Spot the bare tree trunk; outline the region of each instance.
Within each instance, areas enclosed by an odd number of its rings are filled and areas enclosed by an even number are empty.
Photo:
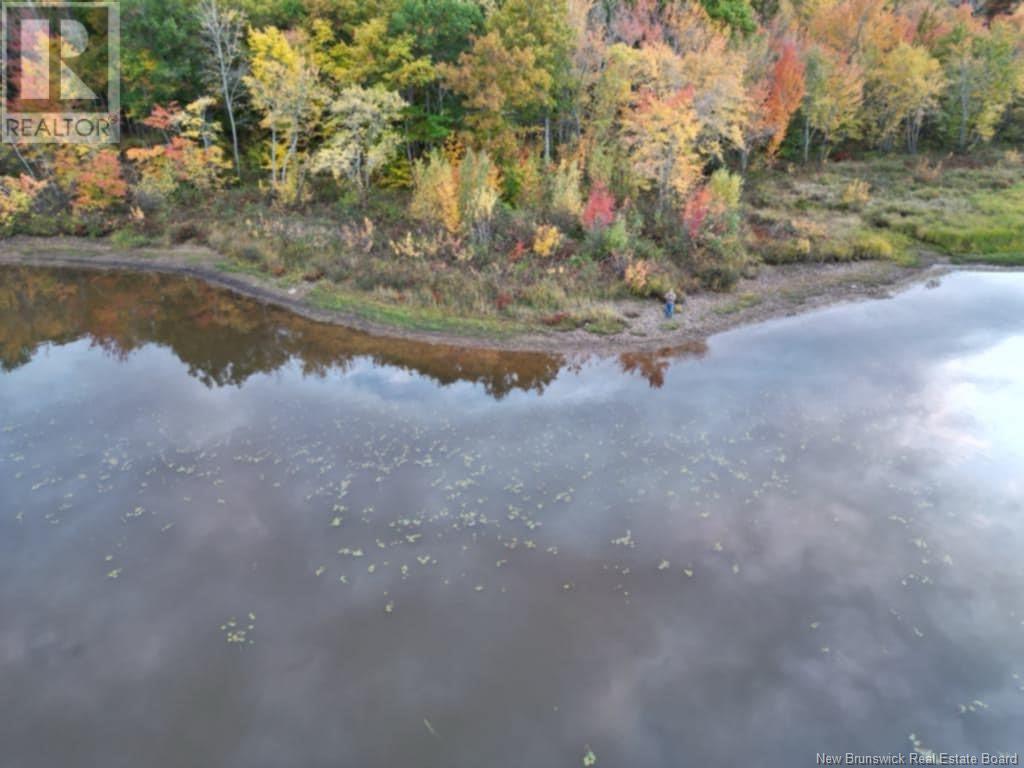
[[[806,166],[809,160],[810,136],[810,129],[809,118],[805,117],[803,131],[803,162]]]
[[[545,164],[550,166],[551,160],[551,122],[550,115],[546,113],[545,118],[544,137],[545,135]]]
[[[24,168],[33,179],[38,181],[37,175],[25,157],[21,152],[16,142],[12,142],[10,145]]]
[[[240,155],[237,126],[235,114],[236,102],[235,96],[242,77],[242,37],[246,23],[243,15],[237,11],[221,9],[217,0],[203,0],[196,8],[202,32],[214,60],[211,74],[219,86],[229,123],[236,176],[241,179]]]

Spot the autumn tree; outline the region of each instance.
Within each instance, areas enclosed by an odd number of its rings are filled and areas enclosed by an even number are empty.
[[[776,46],[777,56],[771,74],[767,97],[764,106],[765,122],[771,132],[767,151],[770,156],[775,154],[785,138],[787,129],[793,116],[800,107],[806,90],[805,77],[805,65],[799,54],[796,44],[791,41],[783,41]]]
[[[500,172],[486,151],[475,151],[471,149],[460,155],[434,149],[425,159],[418,162],[414,169],[414,191],[409,210],[414,218],[429,225],[440,226],[450,235],[467,237],[476,245],[485,245],[490,241],[492,223],[499,196]]]
[[[318,58],[323,74],[337,85],[383,86],[388,89],[399,91],[431,82],[436,78],[430,56],[415,54],[415,37],[409,33],[390,34],[387,17],[378,17],[365,22],[354,29],[351,42],[334,42],[330,27],[320,19],[314,25],[314,47],[323,52]]]
[[[97,149],[81,145],[67,145],[59,148],[55,155],[53,176],[62,191],[71,199],[73,212],[78,216],[89,214],[101,214],[122,205],[127,197],[128,189],[117,150],[108,148]]]
[[[692,106],[699,122],[698,146],[704,158],[721,162],[729,150],[744,148],[744,126],[751,117],[751,105],[745,84],[746,60],[741,48],[732,45],[726,32],[716,24],[698,7],[675,11],[666,18],[662,35],[666,41],[645,44],[638,50],[633,62],[633,81],[635,87],[649,89],[664,97],[688,87],[692,92]]]
[[[822,162],[826,159],[833,143],[841,139],[858,136],[860,131],[860,110],[863,100],[863,73],[857,64],[845,61],[837,53],[817,45],[808,51],[806,57],[806,87],[802,107],[804,123],[803,128],[803,159],[807,163],[813,136],[819,136]]]
[[[260,30],[252,29],[249,34],[249,47],[252,54],[250,72],[244,79],[254,105],[263,115],[260,125],[270,132],[268,159],[271,189],[284,199],[295,200],[301,189],[301,154],[305,149],[304,145],[318,123],[325,92],[320,83],[319,72],[299,45],[293,45],[282,31],[273,26]]]
[[[945,78],[940,63],[923,48],[901,42],[891,51],[887,52],[872,73],[872,78],[867,85],[867,100],[879,140],[884,144],[889,143],[902,129],[908,152],[916,154],[925,118],[937,110],[945,85]]]
[[[538,64],[535,54],[529,49],[508,48],[498,33],[491,32],[475,39],[471,49],[460,56],[457,65],[441,64],[439,70],[450,88],[462,96],[467,111],[466,124],[478,141],[491,148],[500,159],[512,157],[516,142],[516,125],[513,117],[550,106],[551,75]]]
[[[655,189],[659,214],[666,214],[676,202],[684,198],[700,176],[700,164],[697,151],[697,139],[700,132],[700,124],[693,105],[693,92],[688,89],[682,89],[663,98],[648,90],[641,94],[636,104],[624,115],[623,138],[629,149],[634,169],[644,189]]]
[[[751,39],[747,47],[747,72],[746,85],[750,108],[749,118],[744,124],[744,141],[740,153],[742,170],[746,170],[750,153],[756,148],[764,144],[768,156],[773,157],[784,140],[792,118],[801,105],[805,91],[805,67],[795,43],[790,40],[773,41],[756,37]]]
[[[359,86],[350,86],[342,91],[330,106],[331,116],[324,127],[328,138],[313,157],[312,166],[315,172],[328,172],[337,180],[346,179],[355,187],[360,199],[364,202],[373,176],[394,157],[402,139],[394,127],[406,105],[399,95],[379,87],[366,89]]]
[[[133,192],[134,202],[144,209],[153,208],[178,195],[184,189],[207,193],[221,188],[223,172],[229,165],[219,144],[220,125],[209,120],[208,111],[213,101],[212,97],[204,97],[182,108],[174,103],[167,106],[156,105],[143,123],[161,133],[165,142],[147,147],[132,147],[126,150],[126,157],[133,167],[137,179]]]

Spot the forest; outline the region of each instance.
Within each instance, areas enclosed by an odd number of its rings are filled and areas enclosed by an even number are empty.
[[[420,312],[614,332],[621,326],[607,303],[623,297],[729,290],[764,264],[882,259],[911,265],[924,253],[1019,264],[1024,247],[1024,7],[1006,2],[955,5],[939,0],[128,0],[122,2],[122,140],[120,146],[4,145],[0,164],[0,234],[109,236],[119,248],[195,242],[221,253],[220,267],[313,286],[312,301],[399,323],[403,306]]]

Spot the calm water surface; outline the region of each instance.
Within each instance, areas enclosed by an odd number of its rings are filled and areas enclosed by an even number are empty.
[[[1024,274],[960,273],[890,300],[838,307],[720,335],[703,347],[594,360],[465,351],[383,340],[313,324],[183,279],[6,269],[0,271],[0,745],[3,767],[482,768],[578,766],[589,748],[601,766],[810,766],[817,752],[1024,752]]]

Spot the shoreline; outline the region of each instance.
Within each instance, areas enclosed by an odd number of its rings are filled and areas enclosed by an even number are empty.
[[[867,261],[836,264],[800,264],[761,267],[757,277],[741,280],[733,292],[724,294],[706,293],[687,296],[671,322],[665,322],[659,301],[626,300],[614,304],[629,326],[618,334],[603,336],[581,330],[566,331],[540,330],[504,336],[412,329],[370,320],[356,313],[320,308],[308,300],[314,284],[278,285],[263,277],[222,268],[223,257],[206,247],[186,246],[119,250],[107,241],[82,238],[39,238],[17,237],[0,241],[0,265],[36,267],[154,272],[193,278],[259,302],[280,307],[312,321],[342,326],[373,335],[452,346],[527,352],[612,354],[661,350],[698,341],[735,328],[848,302],[888,298],[913,286],[961,268],[934,254],[922,254],[921,266],[903,267],[891,262]],[[963,268],[981,270],[998,268],[971,265]]]

